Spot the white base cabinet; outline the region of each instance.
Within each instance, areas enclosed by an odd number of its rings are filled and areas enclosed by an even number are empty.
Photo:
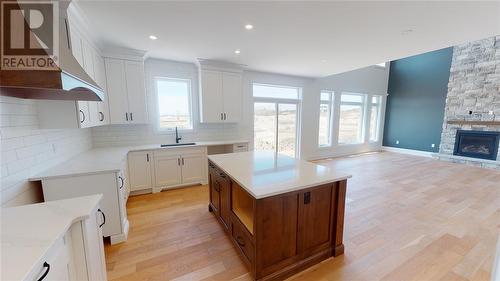
[[[75,175],[68,177],[42,179],[42,187],[45,201],[50,201],[77,197],[95,194],[102,194],[101,208],[106,217],[106,223],[103,228],[102,232],[104,237],[110,237],[112,245],[114,244],[125,241],[128,235],[129,224],[126,211],[126,202],[128,195],[127,183],[124,169],[118,172],[100,173],[84,175]]]
[[[207,180],[207,154],[206,147],[194,147],[192,148],[181,148],[158,150],[154,152],[154,185],[153,192],[159,192],[163,189],[194,184],[205,184]]]
[[[129,179],[130,185],[130,191],[137,191],[144,190],[152,188],[152,168],[151,164],[153,160],[153,155],[152,151],[138,151],[134,152],[129,152],[128,155]]]

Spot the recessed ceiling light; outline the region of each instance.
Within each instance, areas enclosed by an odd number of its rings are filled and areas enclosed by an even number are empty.
[[[236,54],[240,54],[242,52],[238,49],[237,49],[233,52]]]
[[[245,27],[245,29],[249,30],[253,29],[253,25],[251,24],[246,24]]]
[[[149,39],[153,40],[157,40],[158,38],[158,37],[154,35],[150,35],[149,38]]]
[[[402,36],[403,35],[407,35],[413,32],[415,30],[411,29],[405,29],[401,31]]]

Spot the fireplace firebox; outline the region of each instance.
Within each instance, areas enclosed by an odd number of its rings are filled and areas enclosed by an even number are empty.
[[[497,160],[498,149],[500,137],[500,132],[485,131],[463,130],[458,130],[456,135],[454,151],[454,155],[476,158],[492,160]]]

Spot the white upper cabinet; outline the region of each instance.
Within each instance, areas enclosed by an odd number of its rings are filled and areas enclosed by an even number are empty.
[[[98,125],[106,125],[110,123],[109,114],[109,104],[106,89],[106,76],[104,58],[95,52],[94,58],[95,82],[103,89],[104,93],[104,97],[102,102],[97,102],[97,113],[96,111],[97,121]]]
[[[200,121],[205,123],[209,123],[222,122],[223,118],[223,113],[224,109],[222,101],[223,100],[222,83],[222,73],[216,71],[202,70],[200,73],[201,77],[200,114]]]
[[[242,78],[241,74],[237,73],[223,73],[223,84],[223,99],[224,111],[225,115],[223,121],[236,123],[241,121],[242,103]]]
[[[125,61],[125,69],[127,92],[129,104],[129,114],[130,112],[129,121],[132,123],[142,124],[147,123],[147,119],[146,96],[145,92],[144,69],[144,63],[135,61]]]
[[[242,106],[241,102],[242,90],[242,77],[241,72],[235,71],[235,72],[216,69],[206,69],[202,67],[200,71],[200,121],[203,123],[236,123],[241,121],[241,116]]]
[[[105,58],[107,86],[110,114],[110,124],[142,124],[147,123],[147,111],[144,78],[144,65],[142,61],[135,61],[111,58]]]

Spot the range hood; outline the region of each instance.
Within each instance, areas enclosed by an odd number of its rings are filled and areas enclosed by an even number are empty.
[[[70,1],[58,1],[59,7],[59,56],[56,62],[57,68],[53,70],[0,70],[0,95],[29,99],[60,100],[103,101],[104,95],[103,91],[97,84],[85,71],[72,54],[71,50],[70,31],[67,15],[67,9]],[[21,7],[23,3],[18,3]]]

